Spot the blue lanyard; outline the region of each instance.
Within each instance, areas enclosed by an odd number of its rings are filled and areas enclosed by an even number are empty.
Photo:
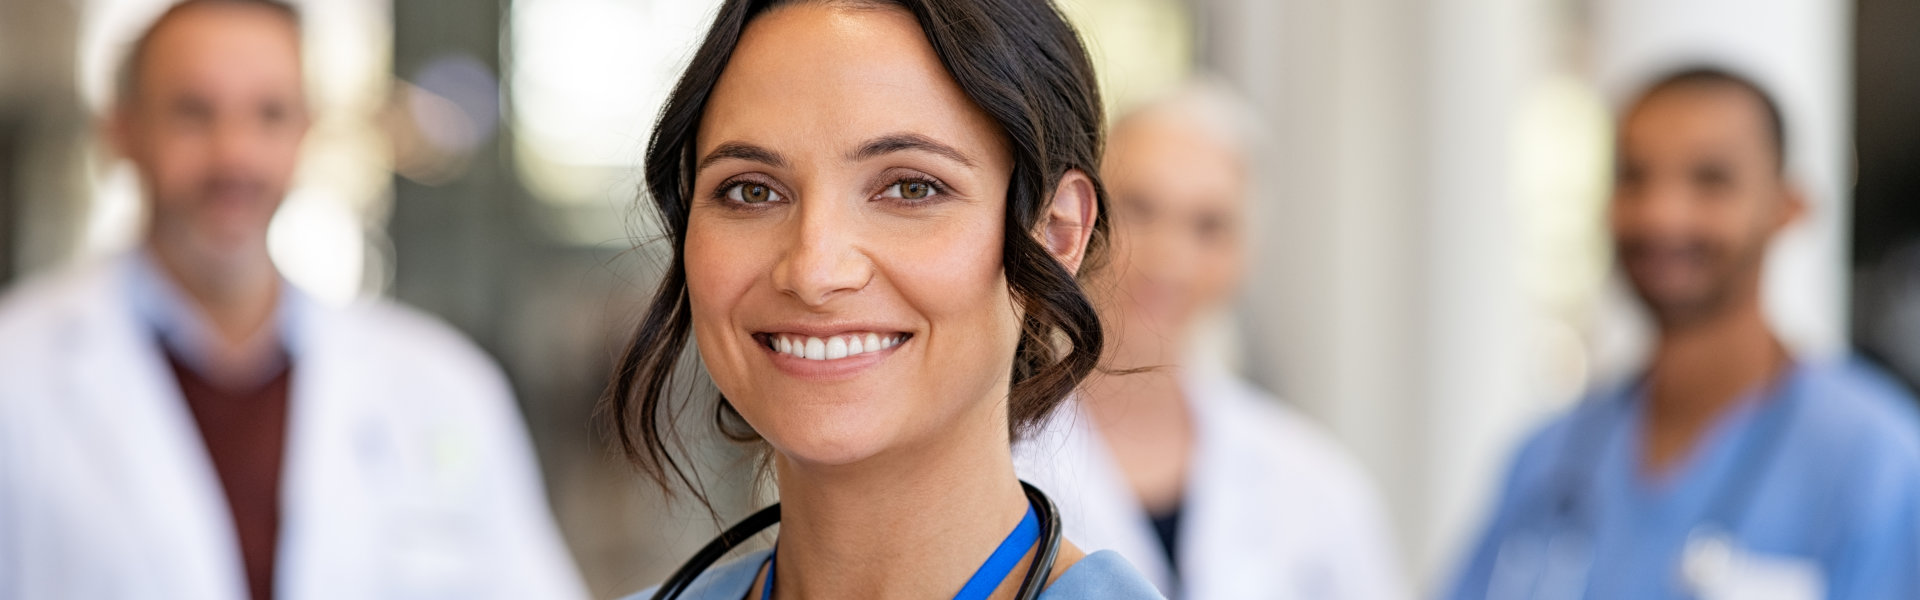
[[[1029,509],[1021,521],[971,577],[955,596],[953,600],[978,600],[987,598],[1012,571],[1030,547],[1038,541],[1040,531],[1037,514],[1030,504]],[[761,600],[771,600],[774,587],[777,549],[769,554],[766,563],[766,579]]]

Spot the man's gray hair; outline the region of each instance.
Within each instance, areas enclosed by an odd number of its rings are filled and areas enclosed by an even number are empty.
[[[1113,127],[1115,132],[1125,129],[1131,121],[1150,116],[1169,117],[1222,144],[1246,162],[1256,161],[1272,141],[1269,122],[1255,105],[1232,84],[1217,76],[1202,74],[1191,78],[1167,92],[1127,109],[1116,119]]]

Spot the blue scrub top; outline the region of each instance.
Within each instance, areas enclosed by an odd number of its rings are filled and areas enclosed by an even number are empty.
[[[1111,551],[1100,551],[1088,555],[1070,567],[1038,596],[1042,600],[1163,600],[1163,596],[1120,555]],[[741,600],[745,598],[769,552],[762,550],[708,570],[695,580],[680,597],[684,600]],[[650,600],[658,586],[627,597],[627,600]]]
[[[1752,584],[1766,580],[1752,573],[1817,573],[1815,588],[1830,599],[1920,598],[1920,419],[1913,400],[1891,379],[1862,363],[1843,361],[1819,365],[1800,365],[1717,422],[1671,473],[1654,480],[1639,473],[1644,390],[1637,383],[1599,392],[1534,435],[1522,448],[1509,474],[1497,510],[1448,598],[1694,598],[1704,565],[1735,563],[1705,559],[1701,540],[1716,540],[1752,569],[1735,574]]]

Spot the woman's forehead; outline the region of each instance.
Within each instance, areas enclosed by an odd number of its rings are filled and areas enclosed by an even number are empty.
[[[919,135],[962,151],[984,166],[1003,166],[1011,162],[999,125],[973,102],[948,73],[912,15],[899,8],[880,9],[839,4],[796,4],[769,10],[749,24],[713,91],[699,127],[697,154],[704,156],[722,144],[741,143],[770,147],[803,160],[809,156],[849,156],[874,139],[899,134]]]

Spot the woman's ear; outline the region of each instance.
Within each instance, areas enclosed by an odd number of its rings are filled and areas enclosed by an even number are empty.
[[[1049,202],[1049,209],[1039,234],[1039,241],[1047,248],[1048,252],[1070,272],[1077,274],[1084,258],[1098,215],[1099,206],[1093,180],[1083,171],[1074,168],[1062,176]]]

